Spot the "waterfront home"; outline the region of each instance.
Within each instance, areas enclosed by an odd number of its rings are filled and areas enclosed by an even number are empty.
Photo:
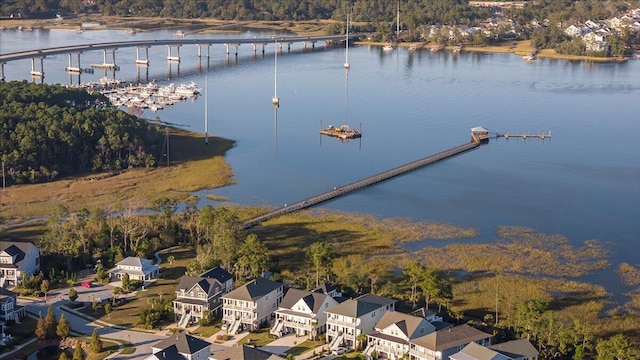
[[[0,241],[0,287],[13,287],[21,283],[22,279],[26,278],[39,272],[40,270],[40,253],[38,248],[31,243],[27,242],[10,242]]]
[[[537,360],[539,353],[531,343],[526,339],[520,339],[486,347],[482,346],[474,342],[470,343],[461,350],[453,355],[449,356],[449,360]]]
[[[305,336],[310,340],[316,340],[318,335],[326,332],[326,315],[325,310],[333,307],[339,303],[331,296],[325,293],[318,291],[309,291],[291,288],[287,292],[275,313],[276,319],[270,333],[279,337],[289,333],[294,333],[298,336]]]
[[[189,323],[197,322],[203,318],[207,311],[212,315],[221,312],[222,303],[221,297],[229,292],[233,289],[233,276],[228,272],[220,267],[216,267],[198,276],[183,276],[180,281],[176,289],[176,298],[173,302],[173,306],[175,321],[179,321],[179,327],[183,328]]]
[[[358,335],[363,334],[369,334],[375,331],[375,326],[382,317],[385,312],[395,310],[395,300],[386,298],[371,294],[366,294],[354,299],[349,299],[333,307],[326,310],[327,318],[326,341],[330,344],[330,348],[333,349],[343,345],[348,348],[355,350],[358,344]]]
[[[273,317],[284,296],[284,284],[260,277],[222,296],[223,305],[223,321],[227,324],[229,333],[234,334],[242,329],[247,328],[251,330],[256,330],[262,326],[270,323]]]
[[[370,360],[374,360],[380,358],[394,360],[400,359],[409,352],[409,342],[413,339],[432,333],[436,331],[436,327],[423,317],[403,313],[395,311],[386,311],[375,327],[375,331],[367,336],[367,347],[363,353]]]
[[[410,360],[447,360],[450,356],[461,350],[470,343],[473,342],[483,346],[490,346],[492,335],[481,331],[465,324],[436,331],[427,335],[411,340],[410,345],[409,356]]]
[[[196,337],[186,334],[182,332],[178,332],[171,335],[165,339],[151,346],[152,355],[144,359],[146,360],[208,360],[211,353],[211,343]]]
[[[150,280],[157,279],[159,275],[159,267],[152,264],[151,260],[137,257],[128,257],[117,263],[114,269],[109,270],[109,273],[112,279],[121,280],[125,273],[129,275],[130,280],[148,281]]]
[[[7,289],[0,287],[0,324],[7,324],[7,321],[13,321],[19,323],[21,318],[25,317],[25,312],[24,307],[17,305],[17,294]]]

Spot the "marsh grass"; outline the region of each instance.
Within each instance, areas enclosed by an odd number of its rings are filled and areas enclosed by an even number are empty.
[[[224,159],[224,153],[234,145],[232,141],[220,138],[210,138],[209,145],[204,145],[204,136],[179,129],[172,129],[170,138],[172,151],[170,155],[171,167],[163,166],[150,169],[136,169],[113,173],[70,178],[42,184],[12,186],[6,189],[3,195],[0,216],[7,218],[29,218],[49,215],[58,204],[64,204],[73,211],[82,208],[92,209],[97,207],[104,208],[110,205],[127,201],[147,208],[151,200],[163,196],[177,200],[184,200],[191,196],[191,192],[206,188],[216,188],[233,183],[233,172]]]

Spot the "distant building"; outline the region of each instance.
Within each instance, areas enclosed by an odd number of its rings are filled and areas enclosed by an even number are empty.
[[[220,313],[222,308],[222,296],[230,292],[233,288],[233,276],[228,272],[220,267],[216,267],[198,276],[182,276],[176,290],[176,298],[173,302],[175,320],[179,322],[180,327],[184,328],[189,323],[196,322],[203,318],[206,310],[213,314]]]
[[[11,291],[4,288],[0,288],[0,323],[6,324],[8,320],[9,321],[14,321],[19,324],[21,318],[25,317],[25,309],[21,306],[17,305],[17,294]]]
[[[492,335],[481,331],[465,324],[436,331],[427,335],[411,340],[409,354],[410,360],[447,360],[450,356],[461,350],[470,343],[474,342],[480,345],[487,346],[491,344],[491,339]]]
[[[263,350],[244,345],[238,344],[237,343],[232,346],[221,350],[215,351],[211,355],[209,359],[212,360],[284,360],[285,358],[268,352]]]
[[[38,248],[31,243],[27,242],[10,242],[0,241],[0,287],[14,287],[21,283],[23,279],[40,272],[40,253]]]
[[[150,280],[157,279],[159,275],[159,267],[152,264],[151,260],[137,257],[127,257],[116,264],[114,269],[109,270],[111,277],[118,280],[121,280],[125,273],[129,275],[130,280],[148,281]]]
[[[291,288],[287,292],[275,313],[276,320],[270,334],[280,337],[285,334],[294,333],[298,336],[305,336],[311,340],[315,340],[319,334],[324,333],[326,329],[327,315],[324,311],[335,306],[339,303],[331,296],[319,291],[308,291]]]
[[[229,333],[236,333],[243,328],[248,328],[251,330],[259,329],[261,325],[270,323],[273,317],[284,296],[284,284],[276,282],[260,277],[230,292],[222,297],[223,305],[223,320],[228,326]]]
[[[526,339],[520,339],[486,347],[473,342],[470,343],[458,352],[449,356],[449,360],[537,360],[539,353],[531,343]]]
[[[410,350],[409,342],[413,339],[427,335],[436,331],[436,327],[423,317],[394,311],[386,311],[375,327],[375,331],[367,336],[367,346],[363,353],[370,360],[383,359],[398,360],[404,357]]]
[[[171,335],[167,338],[157,343],[151,347],[152,355],[144,359],[146,360],[208,360],[211,353],[211,343],[196,337],[180,332]]]

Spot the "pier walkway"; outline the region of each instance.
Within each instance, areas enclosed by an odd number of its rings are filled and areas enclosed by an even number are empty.
[[[478,147],[482,142],[477,138],[473,138],[472,141],[421,159],[406,164],[352,183],[339,187],[335,187],[331,190],[302,200],[273,210],[263,215],[245,221],[243,225],[245,230],[275,217],[285,214],[308,208],[317,205],[362,189],[366,187],[407,173],[418,168],[440,161]]]

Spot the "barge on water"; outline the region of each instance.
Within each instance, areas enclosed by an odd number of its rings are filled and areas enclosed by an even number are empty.
[[[342,139],[351,139],[360,138],[363,134],[359,131],[349,127],[348,125],[343,125],[339,127],[336,127],[330,124],[329,127],[325,129],[320,129],[320,134],[334,137]]]

